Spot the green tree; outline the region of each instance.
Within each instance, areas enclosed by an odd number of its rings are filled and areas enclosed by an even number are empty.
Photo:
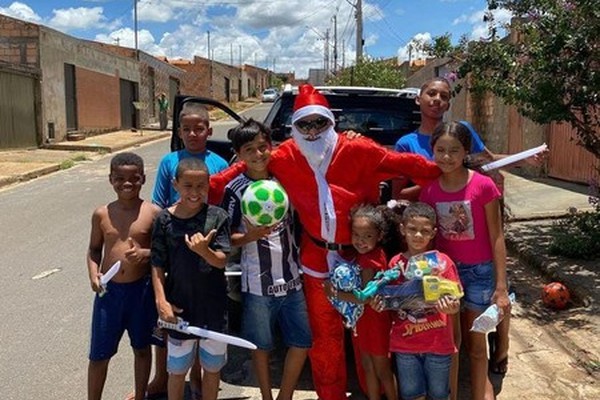
[[[363,58],[360,62],[353,66],[340,71],[327,82],[331,85],[348,86],[363,86],[370,87],[393,88],[397,89],[404,87],[406,80],[404,74],[402,74],[395,60],[375,59]]]
[[[600,75],[600,8],[597,0],[488,0],[488,10],[483,18],[490,23],[490,37],[476,42],[463,42],[449,53],[457,62],[459,76],[470,76],[470,90],[481,93],[491,91],[508,103],[516,106],[522,114],[539,123],[564,122],[571,124],[576,130],[579,144],[600,159],[600,113],[599,109]],[[493,11],[500,8],[510,10],[514,17],[511,24],[512,37],[498,40],[496,31],[498,27],[493,18]]]

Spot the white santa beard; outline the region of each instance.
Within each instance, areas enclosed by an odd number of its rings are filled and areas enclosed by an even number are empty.
[[[312,141],[306,140],[307,135],[304,135],[297,130],[295,126],[292,126],[291,134],[293,139],[298,146],[301,152],[306,158],[311,165],[318,168],[329,152],[333,151],[333,147],[336,142],[337,134],[334,129],[330,127],[318,135],[318,139]]]

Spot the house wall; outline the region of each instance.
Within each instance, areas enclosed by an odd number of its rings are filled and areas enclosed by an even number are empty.
[[[249,65],[244,65],[242,72],[242,98],[253,97],[259,97],[263,90],[268,87],[268,79],[269,71],[264,69],[259,68]]]
[[[42,111],[43,129],[43,136],[47,137],[47,127],[49,122],[54,123],[57,141],[65,139],[67,133],[66,116],[64,64],[73,64],[76,68],[76,92],[78,96],[77,110],[84,113],[78,115],[78,130],[101,130],[116,129],[121,126],[120,120],[115,124],[114,109],[119,110],[119,103],[113,95],[107,96],[107,91],[103,84],[107,83],[109,87],[113,88],[113,82],[119,78],[139,83],[140,79],[140,74],[137,61],[105,51],[94,46],[83,40],[77,39],[48,28],[40,26],[40,66],[43,72],[41,88],[43,101]],[[119,98],[119,90],[117,86],[115,95]],[[112,110],[107,114],[102,113],[107,110]],[[92,118],[91,113],[99,114]]]
[[[76,67],[75,71],[76,79],[77,112],[78,120],[78,131],[90,131],[99,130],[110,128],[118,129],[121,125],[119,76],[105,74],[83,68]]]
[[[16,96],[6,96],[0,101],[2,108],[0,112],[2,116],[0,123],[0,148],[30,147],[40,145],[43,141],[41,129],[41,96],[40,81],[41,73],[39,61],[39,26],[9,17],[0,14],[0,84],[6,92],[14,92]]]
[[[210,66],[207,64],[193,63],[191,62],[185,63],[177,62],[176,66],[186,72],[182,79],[180,88],[181,94],[193,96],[210,97]]]
[[[26,68],[36,69],[39,68],[39,26],[12,18],[6,16],[0,15],[0,61],[9,64]]]
[[[137,55],[139,62],[139,72],[140,76],[138,97],[139,115],[140,121],[142,125],[158,122],[158,114],[159,114],[157,98],[159,94],[164,92],[169,100],[170,104],[173,104],[175,95],[180,87],[185,71],[170,64],[165,59],[160,59],[144,52],[138,50]],[[136,53],[135,49],[97,42],[89,41],[88,43],[109,52],[117,55],[135,60],[136,58]]]

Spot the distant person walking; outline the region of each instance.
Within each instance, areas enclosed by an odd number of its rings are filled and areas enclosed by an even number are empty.
[[[159,109],[159,122],[160,130],[166,130],[168,123],[168,113],[170,106],[169,102],[164,91],[158,95],[157,101]]]

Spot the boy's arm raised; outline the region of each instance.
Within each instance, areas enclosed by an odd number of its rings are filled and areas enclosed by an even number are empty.
[[[223,251],[211,249],[209,246],[216,234],[218,230],[213,229],[205,236],[200,231],[190,237],[187,233],[185,236],[185,241],[188,248],[199,255],[210,265],[219,269],[224,269],[227,263],[227,256]]]
[[[92,215],[90,239],[86,258],[88,270],[88,274],[92,290],[97,293],[101,292],[101,287],[99,279],[101,275],[101,270],[100,270],[102,258],[102,253],[104,241],[103,233],[101,227],[101,221],[102,217],[100,207]]]

